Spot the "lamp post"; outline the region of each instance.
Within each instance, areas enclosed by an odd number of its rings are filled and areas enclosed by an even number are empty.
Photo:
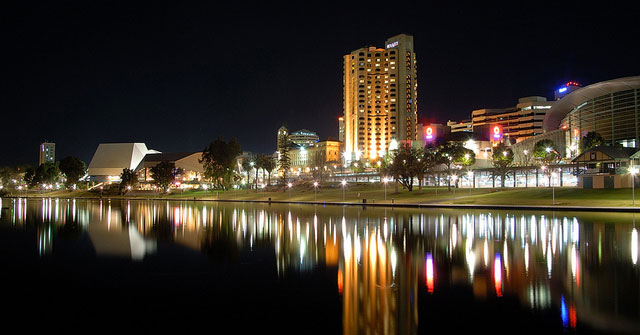
[[[341,182],[343,193],[343,201],[345,201],[345,187],[347,183],[345,179],[344,178]]]
[[[289,198],[291,198],[291,193],[292,183],[289,182],[287,185],[288,185],[289,194]]]
[[[384,188],[384,199],[386,202],[387,198],[387,184],[389,180],[386,176],[383,180]]]
[[[313,184],[314,186],[314,200],[317,200],[317,192],[318,182],[316,181],[315,180]]]
[[[473,189],[475,185],[474,175],[473,171],[469,170],[467,173],[470,183],[469,192],[471,196],[472,187]]]
[[[455,195],[456,185],[456,181],[458,177],[457,175],[452,175],[451,178],[453,181],[453,203],[455,203]]]
[[[552,205],[555,205],[555,185],[553,184],[553,180],[556,176],[556,172],[552,172],[551,174],[551,178],[550,183],[552,187]]]
[[[250,173],[251,172],[247,171],[247,181],[249,190],[251,188],[251,184],[249,179],[250,177]],[[253,168],[255,164],[253,161],[249,163],[251,168]],[[257,172],[256,173],[256,177],[255,175],[256,183],[256,189],[257,187]],[[256,167],[256,172],[257,170],[257,168]]]
[[[638,173],[638,169],[634,167],[629,168],[629,170],[632,177],[632,206],[635,206],[635,174]]]

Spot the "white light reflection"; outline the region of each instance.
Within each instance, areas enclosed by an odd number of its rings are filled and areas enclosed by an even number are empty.
[[[549,250],[547,253],[547,258],[546,256],[547,261],[547,265],[548,277],[551,278],[552,268],[552,261],[553,263],[552,256],[552,252]],[[551,248],[549,244],[547,247],[549,249]]]
[[[528,243],[525,244],[524,255],[525,271],[528,277],[529,261],[529,247]]]
[[[638,233],[636,228],[634,227],[631,234],[631,255],[632,261],[634,265],[637,265],[638,253]]]

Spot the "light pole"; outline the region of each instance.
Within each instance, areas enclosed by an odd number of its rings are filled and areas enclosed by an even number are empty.
[[[314,186],[314,200],[317,201],[317,192],[318,182],[316,181],[315,180],[313,184]]]
[[[635,174],[638,173],[638,169],[634,167],[629,168],[629,170],[632,177],[632,206],[635,206]]]
[[[341,182],[343,193],[343,201],[345,201],[345,187],[347,183],[347,182],[344,178]]]
[[[387,184],[389,180],[386,176],[383,180],[384,186],[384,199],[386,202],[387,198]]]
[[[555,185],[553,184],[553,180],[556,176],[556,172],[552,172],[551,174],[551,178],[550,183],[552,187],[552,205],[555,205]]]
[[[458,177],[457,175],[452,175],[451,178],[453,181],[453,203],[455,203],[455,195],[456,185],[456,181]]]
[[[469,192],[471,196],[472,187],[473,189],[475,185],[474,175],[473,171],[469,170],[467,173],[470,183]]]
[[[291,198],[291,193],[292,183],[289,182],[287,185],[288,185],[289,194],[289,198]]]
[[[247,182],[249,190],[251,188],[250,177],[250,171],[247,171]],[[250,164],[250,168],[251,170],[254,166],[256,164],[252,161],[248,164]],[[257,173],[256,175],[256,186],[257,184]]]

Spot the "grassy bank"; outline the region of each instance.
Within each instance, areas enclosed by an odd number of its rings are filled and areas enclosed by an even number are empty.
[[[384,187],[379,184],[349,184],[343,189],[340,184],[330,184],[315,191],[313,185],[297,185],[291,189],[279,187],[274,187],[264,190],[245,190],[213,191],[191,190],[182,192],[176,191],[169,194],[161,194],[139,191],[129,193],[123,196],[108,194],[102,196],[113,198],[149,198],[205,200],[209,199],[232,200],[262,200],[289,201],[348,202],[362,203],[364,198],[369,203],[419,203],[501,205],[538,205],[551,206],[555,192],[555,205],[566,206],[580,206],[623,207],[632,206],[632,189],[613,189],[585,190],[574,188],[536,188],[474,189],[462,188],[450,191],[445,187],[431,187],[423,188],[422,193],[416,188],[411,192],[401,189],[396,193],[393,185],[387,185],[386,200]],[[28,193],[29,197],[67,197],[100,198],[100,192],[84,191],[52,191],[39,193]],[[24,196],[24,192],[18,195]]]

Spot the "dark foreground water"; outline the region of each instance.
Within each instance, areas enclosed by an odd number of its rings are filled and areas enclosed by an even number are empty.
[[[2,199],[0,217],[0,270],[3,311],[0,315],[5,330],[16,324],[21,332],[33,330],[69,333],[147,333],[163,331],[224,334],[250,333],[335,334],[577,333],[640,333],[640,275],[638,267],[638,232],[633,214],[548,212],[430,210],[297,205],[243,204],[239,203],[47,199],[43,200]]]

